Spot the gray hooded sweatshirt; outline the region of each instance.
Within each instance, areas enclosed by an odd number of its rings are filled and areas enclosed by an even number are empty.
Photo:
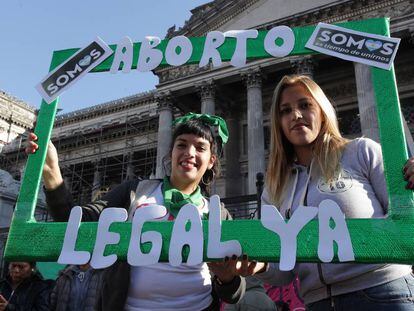
[[[383,218],[387,215],[388,203],[387,191],[384,175],[382,155],[380,145],[368,138],[360,138],[352,141],[346,146],[341,159],[341,172],[339,177],[335,182],[329,183],[325,182],[321,175],[317,165],[311,165],[309,169],[303,166],[295,165],[292,170],[292,175],[289,180],[281,204],[278,208],[282,216],[288,218],[293,214],[299,205],[312,206],[318,206],[321,201],[328,199],[335,201],[340,207],[346,218]],[[311,303],[334,296],[352,292],[387,283],[410,273],[412,266],[391,264],[357,264],[353,263],[335,264],[313,263],[297,263],[292,271],[279,271],[279,263],[269,263],[266,271],[256,276],[265,282],[276,285],[281,285],[289,283],[297,273],[300,281],[300,293],[307,305]],[[275,205],[270,199],[266,188],[262,196],[262,205]]]

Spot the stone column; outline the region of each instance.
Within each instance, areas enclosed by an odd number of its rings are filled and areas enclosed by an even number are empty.
[[[242,183],[242,177],[240,173],[240,159],[239,161],[240,153],[240,126],[239,122],[240,116],[235,112],[225,116],[229,132],[230,139],[224,148],[225,166],[225,193],[226,197],[232,197],[242,195],[243,186]]]
[[[135,178],[134,169],[134,167],[132,163],[133,158],[133,154],[131,151],[127,156],[127,164],[125,180],[131,180]]]
[[[371,73],[370,67],[366,65],[358,63],[354,63],[355,76],[356,82],[357,93],[362,135],[372,139],[379,142],[379,131],[375,98],[372,82]]]
[[[66,187],[70,192],[72,188],[72,176],[65,175],[64,177],[63,175],[63,179]]]
[[[201,101],[201,113],[205,113],[207,114],[214,115],[215,113],[215,86],[213,80],[208,80],[210,81],[204,81],[200,84],[196,85],[196,88],[200,97]]]
[[[101,185],[102,179],[101,167],[100,166],[100,161],[96,161],[92,164],[94,164],[94,175],[92,187],[92,192],[91,197],[92,195],[92,200],[96,200],[95,199],[99,193]]]
[[[265,172],[264,132],[263,125],[262,91],[261,87],[262,77],[259,69],[255,69],[242,73],[242,76],[246,84],[247,90],[247,110],[248,132],[248,190],[250,195],[256,193],[256,174],[259,172]]]
[[[163,178],[166,172],[164,172],[163,167],[163,162],[164,158],[168,153],[170,148],[172,137],[172,123],[173,117],[171,97],[170,93],[162,93],[157,96],[158,105],[159,121],[158,129],[157,148],[156,176],[156,178]]]
[[[313,78],[313,76],[315,65],[314,59],[309,55],[305,56],[300,56],[296,58],[295,58],[290,61],[292,68],[294,74],[302,75],[306,75],[312,78]]]

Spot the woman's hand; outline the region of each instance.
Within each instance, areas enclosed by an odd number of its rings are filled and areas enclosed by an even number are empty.
[[[48,147],[46,158],[43,169],[43,176],[45,188],[48,190],[54,190],[63,183],[63,179],[59,167],[57,150],[56,149],[52,142],[49,142]],[[34,133],[30,133],[28,139],[27,145],[25,150],[27,154],[34,154],[39,147],[36,142],[38,138]]]
[[[249,262],[247,255],[243,255],[241,261],[239,261],[237,256],[233,255],[231,258],[227,257],[221,262],[212,262],[208,263],[211,272],[223,283],[229,283],[233,280],[235,276],[242,276],[244,277],[248,276],[253,275],[263,268],[265,264],[260,262],[252,261]]]
[[[408,182],[407,183],[406,188],[409,189],[414,190],[414,157],[410,157],[412,158],[409,158],[403,168],[404,179]]]

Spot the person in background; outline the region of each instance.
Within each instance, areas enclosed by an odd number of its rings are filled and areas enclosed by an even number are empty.
[[[413,157],[409,158],[403,168],[404,179],[407,183],[406,185],[406,189],[409,189],[414,190],[414,155]]]
[[[49,304],[50,284],[44,281],[40,273],[36,270],[36,266],[35,262],[11,262],[8,267],[8,274],[6,278],[0,282],[0,311],[45,311],[49,310]]]
[[[300,287],[299,281],[297,277],[290,283],[282,286],[277,286],[266,284],[265,285],[266,292],[269,297],[275,302],[278,309],[276,310],[287,310],[304,311],[305,307],[302,299],[299,293]]]
[[[250,276],[246,278],[246,291],[244,297],[236,304],[226,304],[223,309],[223,311],[278,311],[277,307],[271,298],[267,295],[262,282],[254,277]]]
[[[88,262],[86,265],[70,265],[68,266],[60,272],[50,296],[50,310],[55,311],[93,311],[102,285],[103,270],[99,269],[93,269]]]

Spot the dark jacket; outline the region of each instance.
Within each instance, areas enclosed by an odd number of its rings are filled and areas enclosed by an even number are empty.
[[[76,274],[77,273],[74,269],[74,266],[71,265],[66,268],[60,272],[56,284],[51,293],[50,298],[50,310],[62,311],[66,311],[68,307],[70,300],[76,298],[71,296],[72,279],[77,277]],[[101,289],[102,282],[103,270],[95,269],[90,269],[92,274],[88,284],[87,291],[84,303],[84,307],[82,311],[93,311],[98,297]]]
[[[130,281],[130,265],[126,262],[118,261],[114,264],[106,269],[103,281],[102,290],[97,306],[97,310],[123,310],[127,298]],[[86,205],[82,207],[83,214],[82,221],[97,221],[102,210],[107,207],[120,207],[129,210],[131,203],[131,198],[134,198],[137,187],[140,180],[126,181],[106,194],[102,199]],[[219,284],[214,277],[212,283],[212,289],[213,303],[208,310],[219,310],[219,299],[229,303],[237,303],[245,293],[245,280],[241,277],[235,277],[231,283],[227,284]],[[57,221],[67,221],[69,217],[71,208],[74,206],[71,195],[63,184],[53,191],[45,191],[46,195],[46,200],[52,216]],[[221,213],[222,220],[227,220],[231,219],[230,213],[223,207]],[[156,180],[149,182],[157,182]]]
[[[36,272],[29,278],[20,283],[13,292],[9,276],[1,281],[0,282],[0,293],[9,302],[6,309],[8,311],[45,311],[49,310],[49,296],[51,288],[50,283],[44,281],[40,273]]]

